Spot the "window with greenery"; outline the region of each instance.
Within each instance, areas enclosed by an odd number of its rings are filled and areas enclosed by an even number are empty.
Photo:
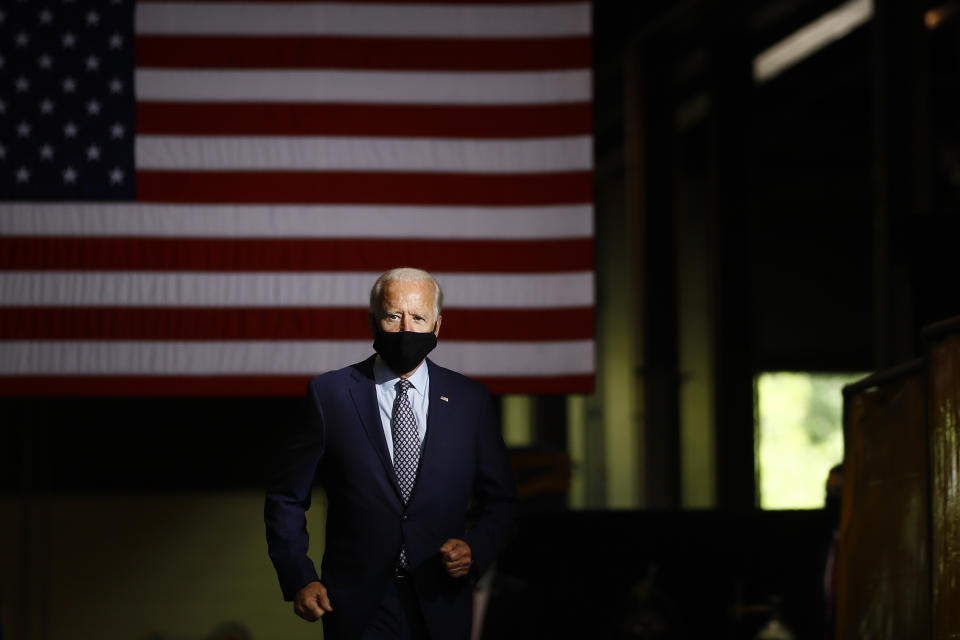
[[[767,509],[800,509],[823,507],[825,482],[830,468],[843,460],[842,409],[842,387],[864,377],[863,373],[839,374],[823,374],[804,372],[766,372],[755,377],[756,399],[756,459],[760,507]]]

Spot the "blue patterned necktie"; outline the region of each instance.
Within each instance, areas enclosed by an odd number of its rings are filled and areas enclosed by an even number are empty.
[[[394,404],[391,425],[394,455],[394,464],[398,482],[404,503],[408,502],[416,477],[420,456],[420,442],[417,430],[417,422],[408,397],[407,392],[412,385],[407,379],[400,379],[395,386],[397,394]],[[405,548],[401,547],[400,566],[407,567]]]

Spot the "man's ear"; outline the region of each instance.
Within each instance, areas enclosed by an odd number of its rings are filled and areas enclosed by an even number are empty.
[[[377,334],[377,318],[373,312],[369,312],[368,317],[369,327],[371,332],[371,336],[375,338]]]
[[[438,316],[435,326],[434,332],[435,336],[438,336],[442,320],[442,316]]]

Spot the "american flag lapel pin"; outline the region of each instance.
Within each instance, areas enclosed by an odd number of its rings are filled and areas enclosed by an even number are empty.
[[[445,402],[449,402],[449,401],[448,397],[442,395],[441,394],[440,399]]]

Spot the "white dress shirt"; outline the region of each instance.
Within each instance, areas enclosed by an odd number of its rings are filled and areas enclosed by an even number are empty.
[[[395,385],[400,379],[377,354],[374,365],[374,377],[381,422],[391,461],[394,455],[391,421],[393,408],[396,397]],[[417,430],[420,441],[421,451],[425,439],[427,424],[427,414],[429,402],[429,382],[428,367],[425,360],[408,379],[412,385],[407,394],[417,422]]]

